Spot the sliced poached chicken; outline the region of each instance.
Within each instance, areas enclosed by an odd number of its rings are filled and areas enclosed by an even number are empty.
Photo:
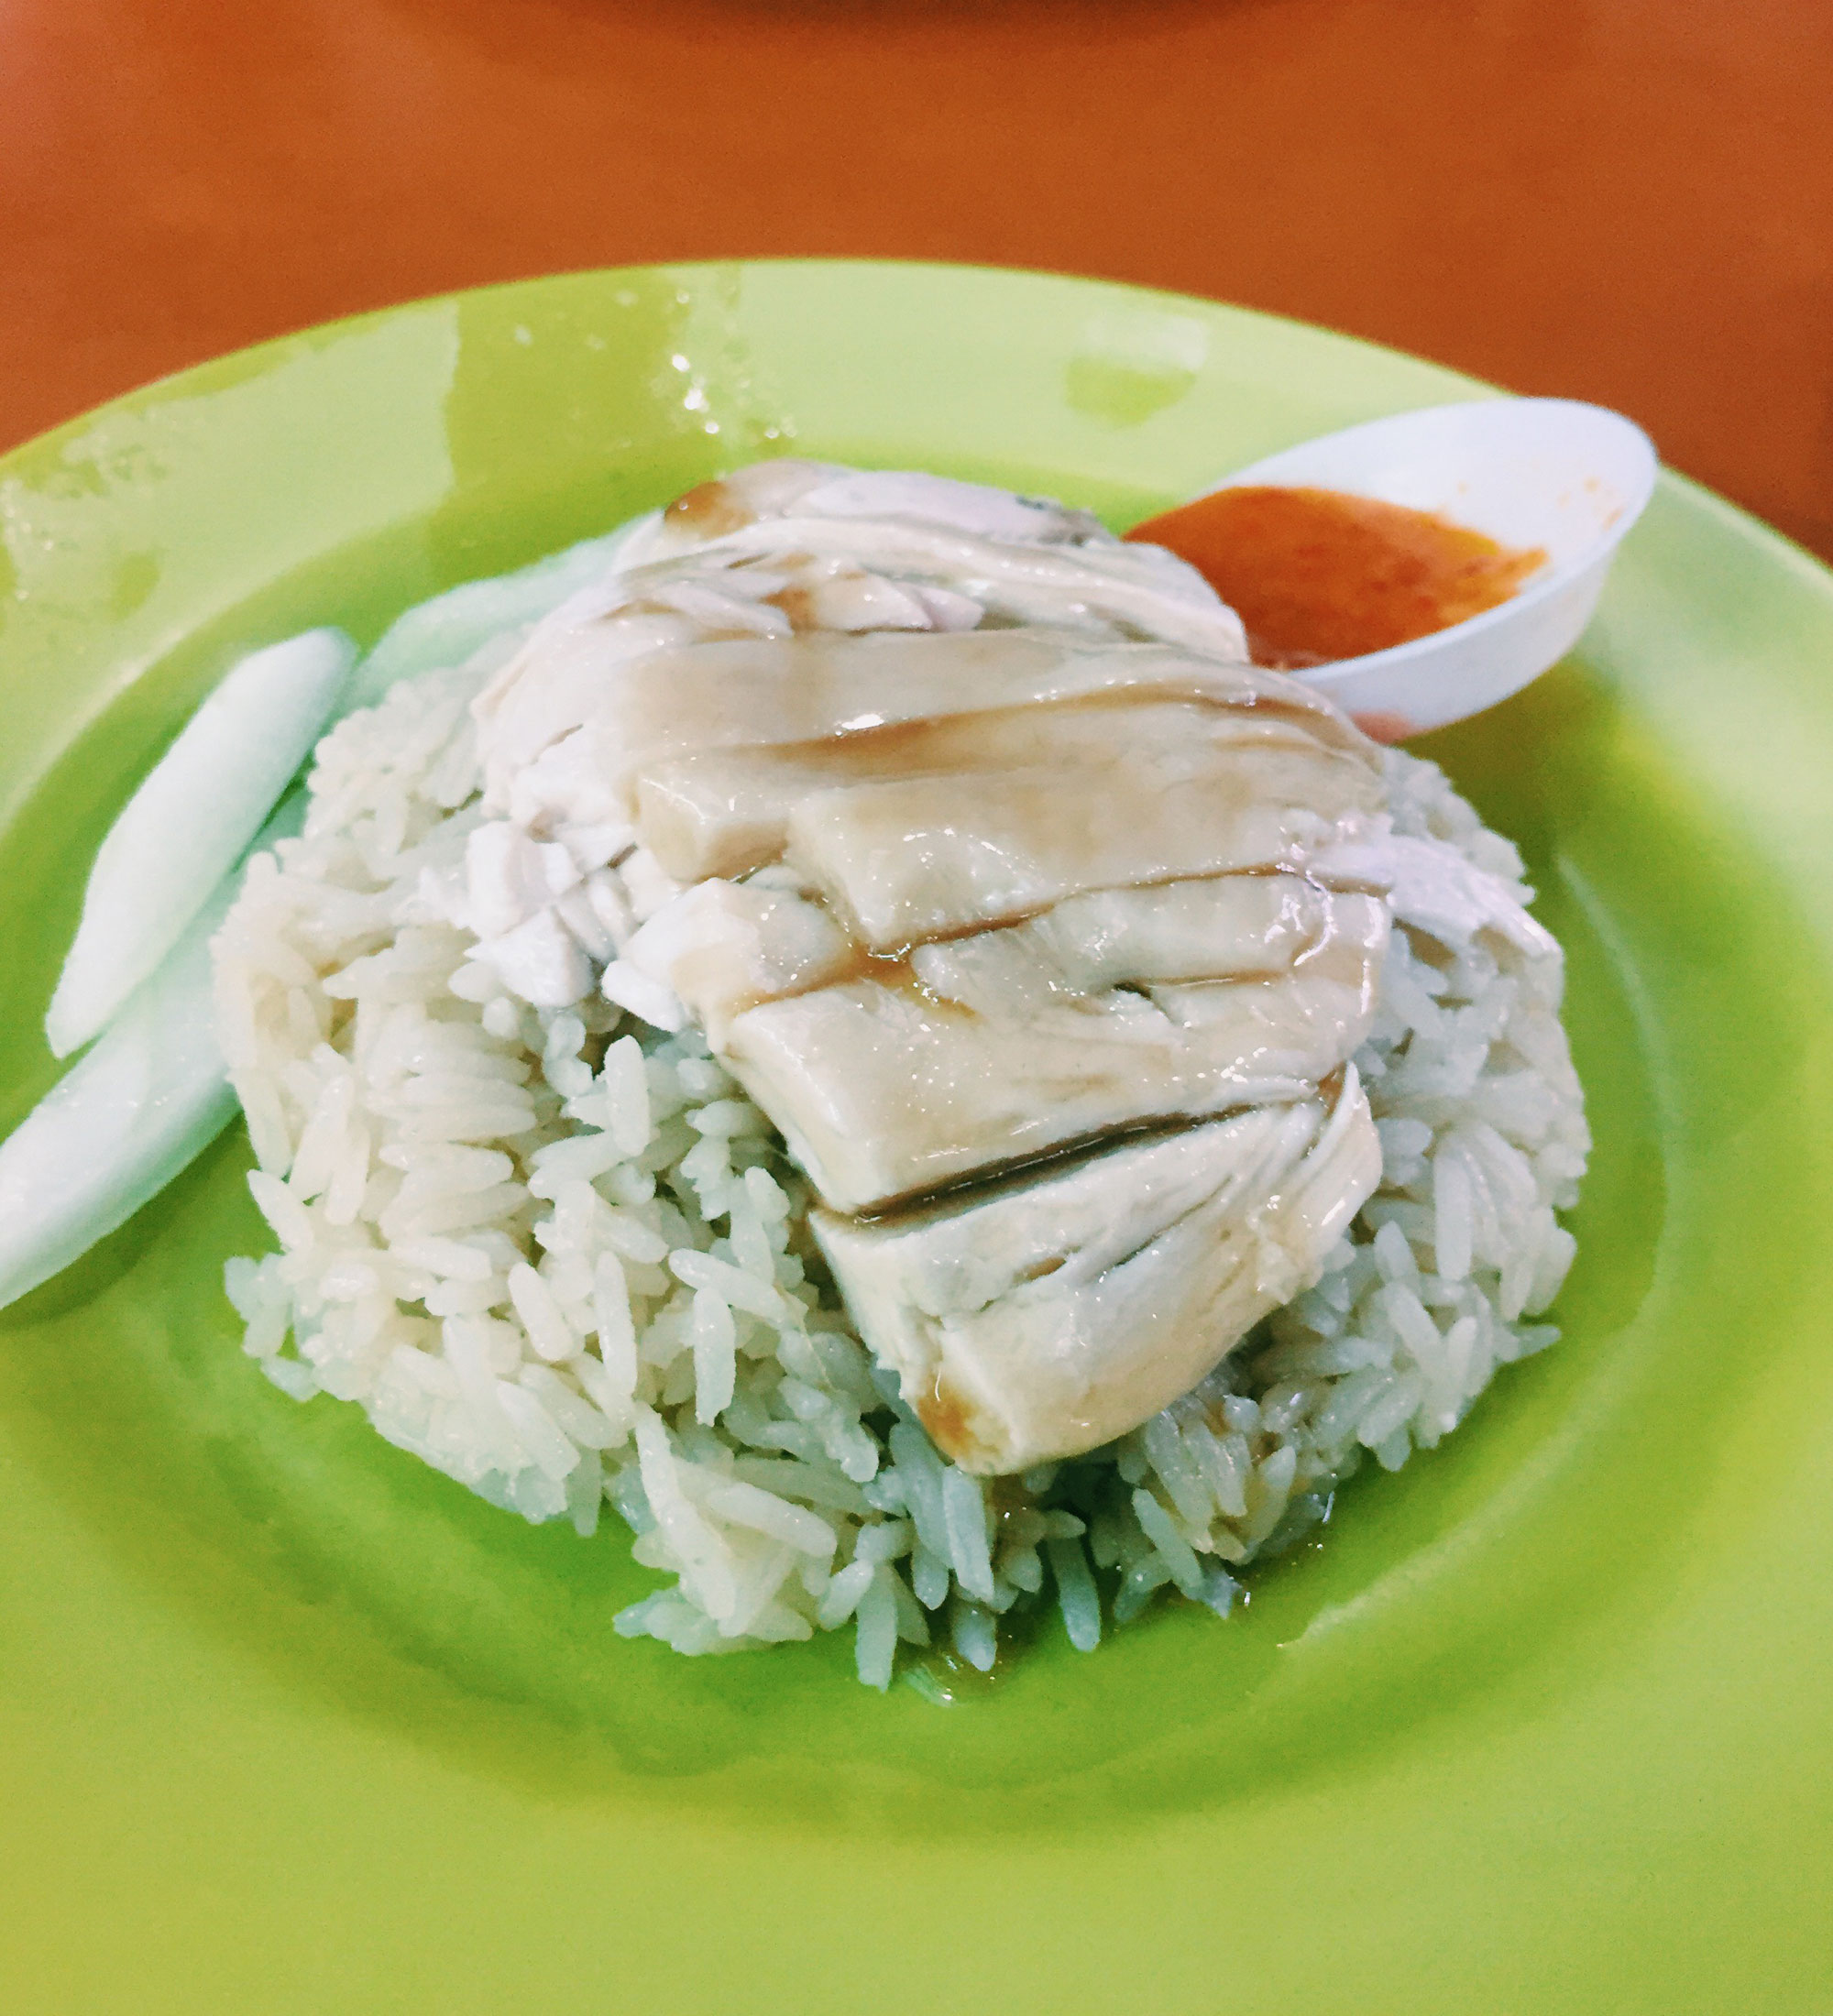
[[[1276,977],[1039,998],[1020,989],[1003,1008],[980,986],[978,1009],[937,995],[914,980],[849,979],[745,1010],[728,1024],[720,1054],[751,1095],[777,1123],[824,1200],[838,1209],[873,1211],[973,1176],[1141,1124],[1303,1099],[1353,1054],[1371,1025],[1388,919],[1378,901],[1345,897],[1362,928],[1356,942],[1331,940],[1329,954]]]
[[[782,462],[691,492],[621,550],[619,573],[550,616],[476,703],[487,815],[467,859],[478,950],[524,998],[556,1006],[589,984],[664,1027],[690,1020],[781,1133],[821,1198],[817,1235],[863,1335],[943,1450],[971,1471],[1006,1472],[1092,1448],[1138,1424],[1203,1376],[1263,1314],[1308,1285],[1379,1176],[1379,1146],[1349,1058],[1369,1030],[1392,912],[1368,861],[1384,834],[1379,752],[1314,691],[1247,663],[1238,623],[1200,579],[1169,554],[1114,541],[1083,513],[945,480]]]
[[[815,1233],[869,1346],[898,1373],[902,1390],[940,1447],[969,1470],[1002,1474],[1101,1445],[1150,1418],[1213,1369],[1219,1339],[1234,1340],[1317,1278],[1324,1259],[1380,1178],[1380,1144],[1352,1067],[1329,1110],[1319,1097],[1263,1108],[1163,1137],[1113,1147],[961,1200],[877,1223],[817,1211]]]

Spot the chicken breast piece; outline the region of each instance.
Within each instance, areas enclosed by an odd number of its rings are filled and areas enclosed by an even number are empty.
[[[531,823],[543,816],[589,823],[634,814],[633,777],[658,761],[703,751],[811,742],[903,723],[1120,694],[1180,698],[1214,707],[1262,708],[1302,719],[1320,740],[1374,760],[1371,746],[1325,701],[1278,674],[1156,643],[1103,641],[1048,628],[853,636],[827,632],[683,641],[689,620],[678,614],[623,614],[549,634],[540,630],[475,702],[488,809]]]
[[[1388,834],[1363,842],[1340,842],[1316,857],[1314,871],[1330,882],[1382,890],[1394,915],[1414,927],[1454,942],[1464,936],[1491,931],[1530,959],[1545,959],[1558,955],[1557,940],[1524,908],[1520,885],[1485,870],[1435,841]]]
[[[1071,995],[1094,995],[1117,987],[1150,985],[1155,991],[1178,982],[1274,979],[1302,963],[1313,970],[1333,947],[1346,941],[1359,948],[1385,946],[1387,917],[1378,900],[1357,894],[1337,894],[1296,873],[1213,876],[1074,896],[1019,926],[927,943],[913,949],[909,963],[925,989],[985,1014],[1009,1013]],[[1358,970],[1337,970],[1332,976],[1359,985]]]
[[[1102,766],[1113,762],[1117,740],[1139,754],[1257,746],[1304,752],[1317,746],[1305,723],[1270,707],[1223,707],[1184,702],[1113,701],[1101,696],[1081,701],[912,721],[810,743],[705,751],[643,764],[633,776],[637,826],[644,841],[671,873],[684,880],[739,875],[782,856],[794,806],[814,794],[855,783],[1066,764]]]
[[[1125,626],[1226,657],[1247,657],[1239,620],[1196,570],[1161,548],[1118,541],[1091,513],[924,472],[854,470],[796,460],[760,464],[695,488],[668,508],[626,551],[626,564],[693,561],[703,572],[792,555],[807,563],[843,562],[899,582],[938,584],[971,595],[986,613],[1011,622],[1075,621],[1089,628]]]
[[[896,518],[999,541],[1047,544],[1113,542],[1113,537],[1090,512],[989,487],[914,471],[867,471],[787,456],[758,463],[697,486],[666,507],[632,556],[642,561],[692,553],[747,526],[786,517]]]
[[[927,995],[912,977],[901,985],[861,978],[757,1006],[731,1019],[720,1057],[779,1128],[827,1204],[849,1211],[881,1210],[900,1200],[1119,1129],[1303,1098],[1347,1060],[1371,1026],[1387,914],[1367,903],[1366,934],[1351,981],[1299,967],[1277,979],[1217,983],[1203,992],[1203,1013],[1180,1015],[1136,993],[1120,991],[1046,1006],[1021,1000],[1007,1013],[987,1014]],[[1336,951],[1348,967],[1347,940]]]
[[[893,781],[841,788],[804,798],[791,814],[786,858],[871,950],[893,950],[940,935],[1021,918],[1087,891],[1297,864],[1307,851],[1351,835],[1384,804],[1379,778],[1360,761],[1323,750],[1242,749],[1136,751],[1123,740],[1108,764],[1079,770],[1046,769]]]
[[[798,514],[739,529],[700,550],[699,562],[736,564],[793,553],[818,561],[842,561],[905,582],[938,584],[967,595],[1000,622],[1028,625],[1059,624],[1091,631],[1150,636],[1220,659],[1247,661],[1246,639],[1237,617],[1193,570],[1160,548],[1110,541],[1059,545],[999,541],[915,520],[825,518]]]
[[[901,1392],[946,1455],[974,1474],[999,1474],[1094,1449],[1147,1419],[1209,1374],[1259,1319],[1314,1282],[1329,1252],[1380,1178],[1379,1140],[1352,1068],[1329,1113],[1319,1098],[1267,1109],[1158,1139],[1116,1146],[882,1224],[816,1211],[814,1231],[870,1348],[898,1374]]]
[[[1225,877],[1099,893],[1072,900],[1022,925],[918,946],[904,960],[866,955],[821,904],[800,893],[782,871],[773,871],[743,882],[704,880],[664,904],[627,944],[623,960],[675,994],[716,1050],[723,1049],[731,1019],[750,1007],[847,979],[883,978],[895,986],[914,977],[927,993],[993,1019],[1010,1019],[1128,985],[1176,995],[1172,982],[1274,979],[1298,966],[1359,986],[1361,962],[1330,964],[1333,948],[1384,945],[1387,912],[1377,898],[1332,893],[1295,874]],[[1168,1009],[1175,1021],[1202,1018]]]

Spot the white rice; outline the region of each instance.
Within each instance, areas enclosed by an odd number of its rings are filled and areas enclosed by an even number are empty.
[[[530,1521],[565,1517],[589,1537],[608,1499],[665,1586],[618,1616],[618,1630],[693,1653],[732,1650],[851,1627],[861,1680],[888,1686],[901,1644],[941,1646],[982,1671],[994,1662],[1004,1618],[1047,1603],[1081,1650],[1169,1590],[1227,1616],[1243,1563],[1281,1550],[1328,1514],[1333,1490],[1368,1453],[1391,1471],[1456,1427],[1500,1366],[1555,1340],[1542,1321],[1575,1252],[1554,1213],[1574,1202],[1589,1143],[1558,1010],[1564,962],[1500,939],[1399,920],[1373,1035],[1356,1058],[1380,1127],[1385,1178],[1319,1281],[1186,1397],[1108,1449],[1013,1480],[979,1481],[945,1462],[869,1358],[818,1264],[804,1219],[810,1194],[772,1128],[691,1032],[666,1036],[607,1002],[537,1012],[505,993],[457,920],[477,778],[466,704],[499,652],[461,672],[425,674],[341,724],[320,747],[305,835],[258,859],[216,943],[219,1019],[259,1167],[249,1185],[282,1250],[225,1269],[249,1353],[286,1394],[357,1401],[387,1439]],[[1431,765],[1395,752],[1387,760],[1396,831],[1436,839],[1515,885],[1521,864]]]

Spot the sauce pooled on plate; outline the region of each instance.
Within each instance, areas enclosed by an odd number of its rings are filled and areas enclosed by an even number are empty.
[[[1195,567],[1243,619],[1254,663],[1275,669],[1298,670],[1374,652],[1450,627],[1506,601],[1547,559],[1544,549],[1514,550],[1441,515],[1323,488],[1246,486],[1219,491],[1134,527],[1125,537],[1167,547]]]

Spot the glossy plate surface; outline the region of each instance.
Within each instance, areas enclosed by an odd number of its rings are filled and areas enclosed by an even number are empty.
[[[1569,1022],[1597,1140],[1559,1348],[1508,1372],[1440,1452],[1352,1483],[1321,1546],[1259,1576],[1245,1616],[1166,1611],[1081,1658],[1051,1628],[1000,1686],[950,1708],[851,1683],[849,1640],[698,1662],[613,1637],[611,1614],[649,1582],[616,1535],[524,1527],[388,1448],[349,1408],[283,1399],[239,1353],[220,1265],[260,1243],[239,1132],[89,1259],[0,1318],[0,1975],[9,2012],[612,2010],[668,2014],[968,2010],[1558,2011],[1825,2011],[1833,1965],[1833,1698],[1826,1654],[1833,1584],[1833,581],[1815,564],[1704,492],[1664,478],[1578,656],[1504,707],[1423,745],[1526,853],[1570,962]],[[1125,524],[1304,435],[1475,389],[1454,374],[1315,331],[1199,302],[1074,280],[906,265],[781,264],[584,274],[402,308],[227,358],[137,394],[0,462],[0,1120],[9,1127],[55,1075],[38,1027],[100,833],[211,680],[239,651],[319,621],[372,639],[402,606],[579,538],[732,463],[783,449],[990,478],[1059,494]]]

